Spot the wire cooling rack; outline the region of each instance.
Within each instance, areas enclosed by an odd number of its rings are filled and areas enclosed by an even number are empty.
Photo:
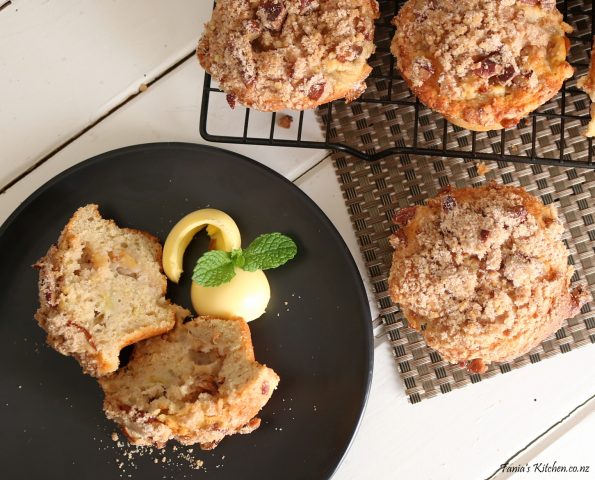
[[[347,105],[342,99],[317,108],[318,123],[311,112],[292,112],[264,113],[238,106],[234,111],[226,103],[225,96],[209,75],[205,74],[200,121],[200,133],[204,139],[213,142],[339,150],[368,161],[373,161],[391,155],[413,154],[481,160],[507,161],[595,169],[593,141],[580,135],[589,120],[589,97],[576,87],[576,79],[588,71],[591,41],[595,32],[591,1],[579,0],[558,1],[558,9],[563,13],[565,21],[574,26],[574,31],[569,37],[571,45],[569,61],[575,69],[575,76],[566,82],[557,95],[511,129],[487,132],[473,132],[457,127],[423,105],[412,95],[396,69],[395,60],[389,49],[394,30],[391,20],[405,1],[379,0],[381,15],[376,24],[375,38],[376,52],[369,62],[373,69],[367,81],[367,90],[360,98]],[[354,121],[373,128],[383,128],[389,141],[381,145],[366,143],[366,137],[348,139],[336,133],[339,126],[333,120],[333,112],[344,112],[346,108],[352,110]],[[282,114],[298,118],[289,129],[277,125]],[[369,125],[361,112],[382,116],[384,121]],[[318,126],[319,122],[322,126],[322,136]]]

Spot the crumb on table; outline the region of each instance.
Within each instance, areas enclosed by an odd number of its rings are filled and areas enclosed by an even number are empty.
[[[278,125],[283,128],[290,129],[293,121],[293,117],[290,115],[281,115],[278,120]]]
[[[490,168],[482,161],[483,162],[479,162],[477,166],[477,170],[479,175],[485,176],[486,173],[490,171]]]

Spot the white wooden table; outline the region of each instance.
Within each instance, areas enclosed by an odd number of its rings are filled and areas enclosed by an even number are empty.
[[[198,131],[203,72],[191,54],[211,9],[211,0],[11,0],[0,0],[0,113],[0,224],[35,189],[63,170],[98,153],[133,144],[163,141],[204,142]],[[408,403],[387,343],[379,331],[376,343],[374,376],[368,405],[358,434],[333,479],[476,479],[489,477],[509,460],[518,466],[541,464],[590,467],[590,473],[499,473],[493,478],[595,478],[595,347],[589,346],[414,405]],[[365,279],[366,273],[328,154],[324,151],[227,145],[218,145],[254,158],[292,180],[325,211],[344,237]],[[368,284],[373,313],[376,307]],[[139,93],[142,84],[150,87]]]

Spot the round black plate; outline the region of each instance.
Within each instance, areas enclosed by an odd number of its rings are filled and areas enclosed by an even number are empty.
[[[340,235],[319,208],[293,184],[271,170],[247,158],[223,150],[188,144],[150,144],[121,149],[95,157],[60,174],[28,198],[0,229],[0,361],[2,429],[0,452],[2,478],[89,479],[135,478],[284,479],[325,479],[332,475],[348,447],[358,425],[367,398],[373,366],[372,330],[368,301],[356,266]],[[273,295],[266,314],[250,324],[257,360],[275,369],[282,381],[261,414],[262,426],[252,434],[228,437],[211,453],[194,449],[191,457],[203,459],[205,472],[195,472],[179,457],[190,449],[172,444],[165,451],[126,456],[131,449],[111,440],[111,433],[118,430],[101,412],[102,394],[95,380],[84,375],[74,359],[62,356],[45,345],[45,335],[32,318],[37,307],[37,273],[31,266],[57,239],[62,227],[79,206],[96,202],[105,218],[114,218],[119,225],[150,231],[163,241],[172,225],[188,212],[205,207],[218,208],[230,214],[238,223],[245,246],[259,234],[278,230],[291,236],[299,246],[298,257],[281,268],[267,272]],[[168,294],[175,301],[190,308],[188,274],[179,286],[169,285]],[[208,243],[203,235],[192,243],[185,259],[187,273]]]

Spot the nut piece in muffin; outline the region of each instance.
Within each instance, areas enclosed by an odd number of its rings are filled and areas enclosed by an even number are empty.
[[[366,62],[374,51],[374,20],[380,14],[376,0],[218,0],[197,48],[197,55],[201,64],[227,94],[228,103],[233,107],[236,100],[246,106],[263,111],[278,111],[284,109],[305,110],[339,98],[356,99],[365,89],[365,80],[372,69]]]
[[[575,270],[568,263],[568,253],[561,239],[563,227],[553,206],[544,206],[539,200],[520,188],[490,184],[477,188],[447,189],[424,205],[408,207],[397,212],[394,220],[401,228],[390,238],[394,251],[389,280],[389,289],[392,300],[399,304],[410,326],[420,331],[427,344],[438,352],[449,362],[465,364],[469,371],[482,373],[490,362],[509,361],[526,353],[560,328],[564,320],[577,314],[583,304],[590,300],[590,295],[580,286],[572,288],[569,281]]]
[[[430,108],[439,112],[453,124],[472,130],[483,131],[513,127],[525,116],[550,99],[559,91],[564,81],[573,75],[573,70],[566,60],[570,44],[565,35],[573,30],[565,23],[553,0],[408,0],[393,21],[397,28],[391,47],[401,74],[415,95]]]
[[[227,435],[238,433],[250,433],[261,424],[256,416],[270,398],[279,381],[277,374],[272,369],[255,362],[249,327],[242,318],[223,319],[199,317],[186,322],[179,322],[171,332],[136,344],[129,363],[117,372],[99,380],[105,394],[104,407],[106,415],[120,425],[131,443],[138,445],[154,445],[161,448],[172,438],[187,446],[198,442],[203,450],[213,449]]]
[[[161,334],[173,328],[180,308],[170,303],[165,297],[167,281],[161,270],[161,246],[156,238],[146,232],[118,227],[113,221],[101,218],[97,205],[91,204],[77,210],[63,230],[57,243],[35,265],[39,270],[39,296],[40,306],[35,315],[36,320],[47,333],[47,342],[59,352],[77,359],[87,374],[99,376],[113,372],[118,368],[120,351],[123,347],[152,336]]]

